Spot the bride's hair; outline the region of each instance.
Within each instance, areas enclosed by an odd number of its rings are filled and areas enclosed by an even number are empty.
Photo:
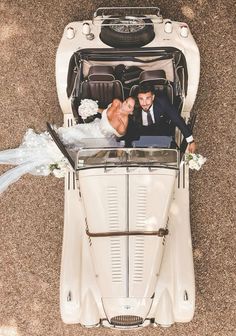
[[[91,123],[92,122],[97,118],[101,119],[101,112],[100,114],[99,112],[95,114],[87,117],[87,118],[82,121],[85,123]]]

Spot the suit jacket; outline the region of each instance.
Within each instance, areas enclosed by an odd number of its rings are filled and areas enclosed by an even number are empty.
[[[144,126],[142,124],[142,110],[140,106],[134,113],[133,119],[129,121],[127,133],[127,137],[133,139],[138,137],[141,135],[174,135],[174,129],[176,125],[180,130],[184,136],[186,138],[192,135],[191,131],[186,124],[184,120],[179,114],[175,106],[171,104],[167,96],[163,93],[159,93],[156,97],[153,103],[153,110],[155,121],[154,125]]]

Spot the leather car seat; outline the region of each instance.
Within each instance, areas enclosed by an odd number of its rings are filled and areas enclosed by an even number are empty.
[[[122,83],[118,80],[116,80],[114,75],[112,66],[96,66],[98,65],[90,67],[87,79],[82,83],[81,88],[81,100],[86,98],[90,99],[97,100],[100,108],[106,108],[113,100],[115,98],[122,100],[124,99],[124,95]]]
[[[170,81],[166,79],[166,74],[164,70],[147,70],[149,71],[144,71],[140,74],[139,79],[139,85],[146,84],[148,84],[153,85],[154,89],[158,91],[163,91],[168,97],[171,103],[173,103],[173,87]],[[130,91],[130,95],[135,95],[135,91],[138,85],[134,85],[131,89]]]

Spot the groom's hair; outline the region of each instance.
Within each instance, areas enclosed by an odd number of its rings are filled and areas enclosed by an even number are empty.
[[[138,96],[138,94],[152,92],[150,93],[155,94],[155,90],[153,85],[149,84],[143,84],[139,85],[135,91],[136,96]]]

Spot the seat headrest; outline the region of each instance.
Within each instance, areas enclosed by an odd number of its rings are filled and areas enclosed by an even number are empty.
[[[88,79],[90,81],[114,81],[115,79],[113,68],[112,66],[100,66],[94,65],[96,66],[92,66],[89,68]]]
[[[166,78],[166,74],[164,70],[147,70],[149,71],[144,71],[140,74],[139,79],[140,84],[144,84],[145,82],[149,82],[153,84],[157,84],[155,83],[161,84],[165,84],[169,81]]]

